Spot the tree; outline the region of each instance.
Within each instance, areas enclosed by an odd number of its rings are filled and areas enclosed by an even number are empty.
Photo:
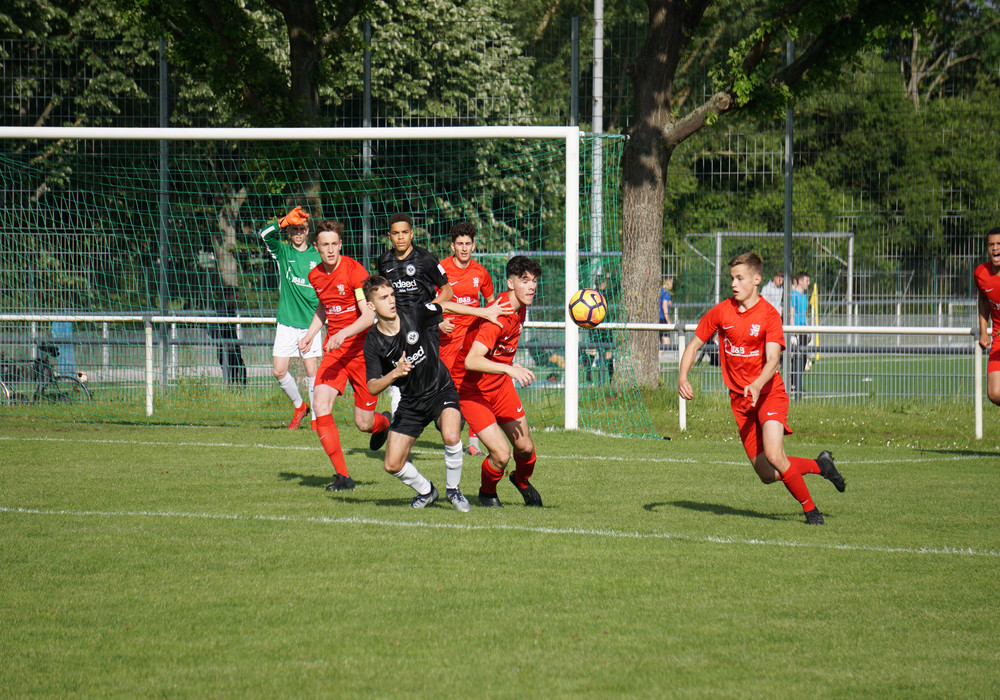
[[[623,300],[629,322],[656,322],[656,300],[650,292],[658,287],[664,204],[664,184],[673,149],[722,115],[740,111],[773,112],[785,106],[795,94],[828,82],[866,46],[885,40],[887,33],[920,22],[928,0],[832,0],[824,2],[762,0],[728,3],[724,17],[706,0],[648,0],[648,26],[645,43],[629,68],[634,90],[634,123],[625,153],[623,208]],[[695,38],[709,33],[714,23],[735,17],[742,17],[750,28],[729,50],[728,55],[713,73],[715,92],[684,115],[675,114],[674,91],[678,71]],[[658,345],[656,333],[629,332],[629,350],[636,364],[636,379],[641,386],[655,386],[658,382]],[[786,66],[784,46],[787,37],[797,41],[795,60]]]

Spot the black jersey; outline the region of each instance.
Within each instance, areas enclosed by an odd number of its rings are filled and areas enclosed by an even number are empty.
[[[366,366],[366,380],[379,379],[393,370],[405,350],[407,359],[414,364],[408,376],[398,378],[393,384],[399,387],[402,401],[409,402],[421,401],[438,394],[441,390],[449,387],[454,388],[450,373],[438,355],[439,330],[438,325],[442,320],[442,310],[439,305],[428,303],[416,307],[415,311],[400,313],[398,306],[399,332],[392,336],[383,335],[376,324],[370,329],[364,343],[364,354]]]
[[[425,249],[414,245],[411,252],[404,260],[398,260],[391,249],[383,253],[378,260],[378,274],[388,279],[394,289],[397,312],[402,312],[401,315],[414,312],[416,308],[433,300],[436,295],[436,289],[448,283],[448,279],[444,269],[435,256]]]

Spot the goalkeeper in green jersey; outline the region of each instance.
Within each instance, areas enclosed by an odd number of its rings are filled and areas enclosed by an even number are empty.
[[[288,426],[290,430],[297,430],[313,402],[314,383],[319,359],[323,355],[321,334],[317,334],[307,352],[300,352],[298,342],[306,334],[318,303],[318,298],[308,279],[310,271],[320,263],[319,253],[308,242],[309,231],[308,214],[298,206],[279,220],[270,223],[260,230],[259,235],[278,266],[279,276],[279,300],[277,316],[277,328],[273,348],[273,376],[294,406],[294,414]],[[303,401],[295,377],[288,370],[291,357],[302,357],[307,374],[309,402]]]

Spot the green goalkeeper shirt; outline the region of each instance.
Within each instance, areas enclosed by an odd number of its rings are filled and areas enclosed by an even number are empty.
[[[258,233],[279,268],[279,299],[277,315],[277,323],[301,329],[308,328],[318,305],[318,297],[308,279],[309,272],[321,262],[319,255],[313,246],[309,246],[305,251],[298,251],[284,239],[284,235],[277,222],[271,222]]]

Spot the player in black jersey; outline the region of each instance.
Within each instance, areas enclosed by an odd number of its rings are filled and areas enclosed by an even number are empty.
[[[390,217],[388,235],[390,246],[379,258],[377,264],[377,274],[387,279],[394,288],[397,310],[406,313],[428,302],[439,303],[451,300],[453,292],[444,269],[436,257],[424,248],[414,245],[414,234],[411,215],[399,212]]]
[[[397,308],[393,286],[385,277],[373,276],[363,286],[366,301],[377,317],[377,323],[369,332],[364,345],[367,387],[375,396],[390,386],[398,386],[402,395],[389,430],[384,463],[385,469],[418,492],[411,502],[411,508],[424,508],[438,498],[438,491],[416,468],[409,459],[411,448],[428,423],[437,422],[445,444],[446,494],[450,502],[461,512],[468,512],[471,506],[459,489],[462,468],[461,417],[458,408],[458,394],[448,370],[438,356],[439,325],[443,318],[441,305],[428,303],[403,312]]]
[[[377,274],[387,279],[394,289],[397,307],[402,312],[407,313],[429,302],[438,303],[449,301],[454,295],[443,268],[437,258],[427,250],[413,244],[414,234],[411,215],[404,213],[395,213],[389,219],[387,235],[390,246],[377,260]],[[391,410],[395,414],[399,401],[399,392],[394,386],[390,391]]]

